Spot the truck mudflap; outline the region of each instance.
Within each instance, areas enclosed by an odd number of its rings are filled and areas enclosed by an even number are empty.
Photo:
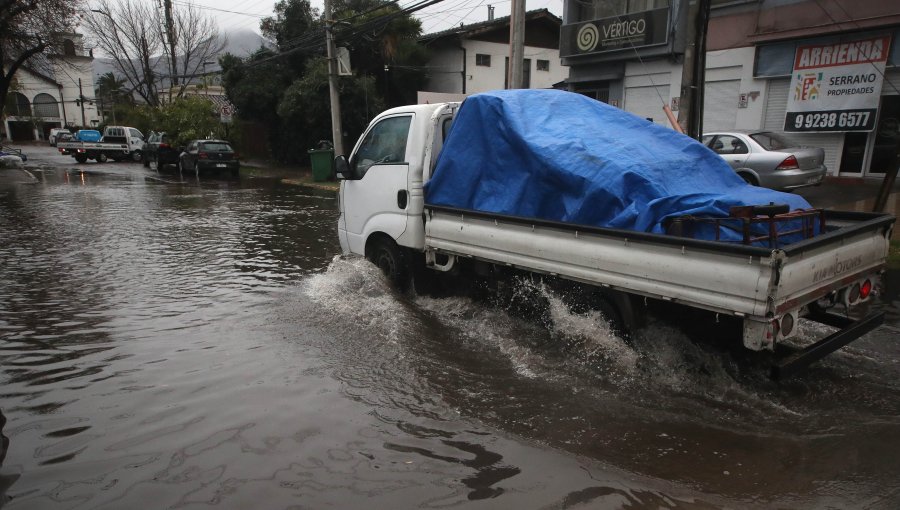
[[[882,325],[884,321],[884,312],[878,312],[872,313],[862,319],[856,320],[826,312],[821,312],[805,317],[811,320],[842,329],[786,357],[779,363],[771,368],[770,377],[776,381],[787,379],[810,365]]]

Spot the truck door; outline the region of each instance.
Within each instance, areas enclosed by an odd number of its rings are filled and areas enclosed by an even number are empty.
[[[340,198],[341,205],[341,240],[345,251],[364,255],[366,239],[370,233],[378,231],[386,233],[396,240],[405,231],[409,206],[407,143],[410,135],[411,113],[383,118],[368,129],[348,162],[361,178],[357,180],[346,180],[342,182]]]

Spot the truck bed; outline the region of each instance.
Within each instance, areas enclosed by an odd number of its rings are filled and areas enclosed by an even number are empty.
[[[473,258],[615,289],[738,316],[764,317],[804,305],[853,280],[884,265],[893,215],[826,211],[826,220],[835,227],[825,234],[778,249],[773,249],[639,232],[538,220],[436,206],[425,206],[425,249],[439,253]]]

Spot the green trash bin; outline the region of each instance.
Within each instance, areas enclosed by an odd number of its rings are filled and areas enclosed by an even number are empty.
[[[333,170],[334,154],[334,149],[312,149],[307,151],[310,156],[313,180],[317,182],[330,181],[334,174]]]

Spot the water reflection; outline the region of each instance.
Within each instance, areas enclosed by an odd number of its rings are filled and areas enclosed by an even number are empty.
[[[899,491],[893,439],[900,430],[898,347],[882,338],[863,339],[799,379],[779,387],[723,349],[695,341],[673,324],[658,320],[633,344],[614,337],[597,317],[574,314],[552,293],[548,324],[538,324],[464,298],[432,299],[395,293],[367,261],[337,257],[335,196],[256,181],[178,181],[155,175],[140,178],[46,172],[40,185],[0,191],[0,398],[9,417],[10,459],[24,475],[7,491],[18,508],[159,506],[400,508],[419,507],[559,508],[578,507],[688,508],[845,507],[856,501],[890,502]],[[808,324],[801,325],[810,337],[821,333]]]

